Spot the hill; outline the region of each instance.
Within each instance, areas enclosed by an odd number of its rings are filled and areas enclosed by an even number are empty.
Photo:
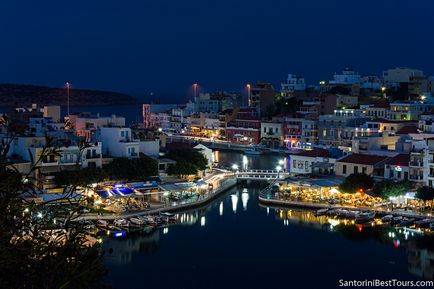
[[[15,84],[0,84],[0,106],[14,106],[18,105],[22,106],[34,103],[41,105],[67,105],[66,89],[62,88],[55,88],[43,86]],[[75,106],[84,105],[82,106],[103,105],[133,104],[138,101],[132,96],[120,93],[96,90],[78,89],[74,88],[70,90],[70,105]]]

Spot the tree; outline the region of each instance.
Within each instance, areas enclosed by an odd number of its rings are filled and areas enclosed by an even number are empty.
[[[148,177],[158,175],[158,167],[157,162],[153,159],[144,155],[139,158],[134,159],[122,158],[115,158],[110,164],[106,165],[103,169],[106,176],[111,179],[124,180],[131,181],[142,180]]]
[[[167,157],[176,161],[180,163],[188,163],[192,165],[198,170],[206,170],[208,167],[208,160],[203,154],[196,150],[192,149],[174,149],[169,151],[167,155]]]
[[[417,198],[424,201],[426,203],[433,200],[434,198],[434,188],[428,186],[424,186],[417,189],[416,198]]]
[[[375,184],[373,188],[373,192],[378,196],[384,199],[388,199],[391,197],[395,197],[403,195],[413,188],[413,183],[412,183],[408,181],[398,181],[398,182],[390,180],[385,180]]]
[[[62,200],[68,203],[67,207],[49,206],[50,202],[40,203],[35,203],[34,198],[37,189],[33,181],[32,174],[36,172],[43,157],[57,155],[58,151],[53,146],[53,140],[47,138],[47,145],[42,149],[42,153],[34,161],[29,173],[23,176],[8,160],[8,153],[10,145],[19,134],[6,118],[1,118],[0,125],[7,128],[7,135],[0,147],[0,283],[2,288],[85,288],[102,287],[101,282],[105,269],[101,259],[102,257],[101,250],[98,243],[88,244],[88,234],[82,225],[76,221],[82,205],[71,202],[71,192],[76,191],[76,186],[72,185],[65,189]]]
[[[59,186],[68,186],[72,185],[77,184],[81,186],[87,186],[93,183],[101,182],[108,178],[106,171],[100,168],[95,168],[89,167],[81,169],[72,171],[61,171],[54,174],[56,183]]]
[[[182,176],[194,175],[198,173],[198,168],[191,163],[185,162],[177,162],[176,164],[172,166],[167,169],[167,173],[170,175]]]
[[[349,175],[344,181],[344,182],[340,184],[339,188],[342,192],[347,193],[351,193],[364,192],[372,188],[374,184],[373,178],[372,177],[365,174],[356,173]]]

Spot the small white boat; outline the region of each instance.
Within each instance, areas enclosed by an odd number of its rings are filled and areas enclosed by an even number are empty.
[[[416,221],[414,224],[419,227],[424,228],[429,227],[432,222],[433,224],[434,220],[433,219],[427,218],[425,219]]]
[[[382,222],[384,223],[388,223],[392,221],[394,217],[393,215],[385,215],[387,216],[383,216],[381,219]]]
[[[107,228],[109,226],[109,222],[105,220],[99,220],[96,222],[96,226],[99,227]]]
[[[325,215],[327,213],[328,209],[326,208],[322,209],[320,209],[315,212],[315,215],[318,216]]]
[[[345,218],[352,219],[356,219],[357,217],[360,213],[359,211],[348,211],[345,216]]]
[[[365,212],[358,214],[355,221],[359,224],[367,223],[373,221],[375,217],[375,213],[373,212]]]
[[[390,223],[393,225],[395,225],[401,223],[401,222],[403,219],[403,217],[401,216],[396,216],[398,217],[393,217],[393,218]]]
[[[145,225],[146,222],[143,220],[139,218],[133,218],[135,217],[131,218],[130,217],[130,222],[135,225],[141,226]]]
[[[112,223],[116,226],[123,227],[129,227],[130,223],[128,220],[124,219],[117,219]]]

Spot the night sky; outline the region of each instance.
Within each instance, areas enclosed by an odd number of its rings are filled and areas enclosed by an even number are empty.
[[[278,85],[289,72],[304,75],[308,83],[316,83],[320,79],[330,79],[333,73],[341,71],[345,67],[352,67],[364,74],[375,73],[380,75],[383,69],[398,66],[407,66],[422,69],[428,74],[434,74],[434,1],[428,0],[269,0],[99,0],[0,0],[0,29],[1,33],[0,52],[0,82],[25,83],[60,86],[68,79],[75,87],[104,89],[135,94],[154,92],[184,95],[193,82],[199,82],[205,90],[239,90],[246,83],[265,79]]]

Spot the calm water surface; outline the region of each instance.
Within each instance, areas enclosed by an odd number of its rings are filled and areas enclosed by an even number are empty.
[[[109,269],[108,282],[117,288],[312,288],[337,288],[339,279],[354,279],[361,280],[368,278],[414,280],[433,278],[434,262],[433,238],[413,236],[388,227],[359,227],[349,224],[333,224],[325,217],[317,218],[313,216],[312,212],[265,207],[257,203],[257,196],[262,186],[254,183],[235,187],[206,207],[201,209],[179,214],[180,223],[145,233],[132,234],[128,238],[107,240],[104,244],[107,249],[112,248],[114,253],[106,255],[106,262]],[[283,157],[277,156],[262,156],[260,157],[248,157],[248,166],[255,168],[271,168]],[[242,164],[244,156],[234,153],[219,152],[220,162]]]

